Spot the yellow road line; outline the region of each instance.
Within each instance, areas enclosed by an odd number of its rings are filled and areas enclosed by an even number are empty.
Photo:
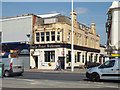
[[[119,87],[113,86],[103,86],[106,87],[117,88]]]

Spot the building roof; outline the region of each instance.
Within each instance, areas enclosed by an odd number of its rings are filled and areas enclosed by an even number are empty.
[[[60,15],[60,13],[51,13],[53,14],[48,14],[36,15],[39,17],[43,18],[47,18],[54,17]]]
[[[120,8],[120,1],[116,1],[114,0],[112,4],[109,8],[107,14],[113,10],[113,9]]]
[[[19,15],[15,16],[7,17],[0,18],[1,19],[7,19],[19,17],[28,16],[33,15],[35,14],[30,13],[32,14],[27,14]]]

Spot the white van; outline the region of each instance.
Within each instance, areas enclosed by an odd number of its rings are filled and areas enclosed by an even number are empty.
[[[95,81],[99,81],[100,79],[113,80],[120,80],[120,58],[113,58],[115,59],[111,59],[102,64],[97,67],[95,67],[88,69],[88,71],[86,73],[86,77],[90,79],[91,80]]]
[[[0,58],[0,63],[1,61],[4,65],[4,76],[8,77],[9,76],[18,75],[22,75],[22,74],[24,71],[24,65],[23,60],[22,60],[18,58],[2,58],[1,60]]]

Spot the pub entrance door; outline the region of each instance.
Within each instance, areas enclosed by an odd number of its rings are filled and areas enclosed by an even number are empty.
[[[36,56],[34,57],[35,63],[35,68],[38,68],[38,56]]]
[[[61,68],[64,69],[65,69],[65,57],[58,57],[58,60],[62,61],[61,62]]]

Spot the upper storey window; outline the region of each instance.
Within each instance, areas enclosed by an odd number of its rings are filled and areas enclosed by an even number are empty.
[[[87,45],[87,37],[85,37],[85,45]]]
[[[44,42],[44,32],[41,32],[41,42]]]
[[[70,31],[68,34],[68,42],[70,42]]]
[[[49,41],[49,32],[46,32],[46,41]]]
[[[51,34],[51,41],[55,41],[55,31],[52,31]]]
[[[60,31],[58,31],[57,34],[57,41],[60,41]]]
[[[77,44],[79,44],[79,35],[78,33],[77,40]]]
[[[36,35],[36,42],[39,42],[39,32],[37,32]]]

